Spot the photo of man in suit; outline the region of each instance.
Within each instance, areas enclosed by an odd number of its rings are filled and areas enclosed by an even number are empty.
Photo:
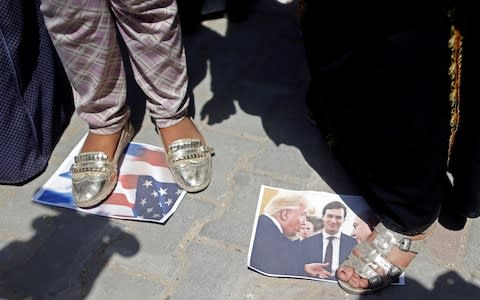
[[[353,248],[357,243],[356,239],[341,232],[341,226],[345,221],[347,214],[347,209],[345,205],[339,201],[332,201],[324,206],[322,210],[322,218],[324,223],[324,227],[322,233],[302,240],[301,245],[301,252],[304,259],[304,270],[306,276],[316,277],[326,279],[335,280],[334,274],[339,265],[345,260]]]
[[[255,235],[248,264],[252,268],[261,272],[273,275],[303,275],[303,264],[301,263],[300,240],[293,240],[304,224],[306,217],[306,210],[308,207],[308,202],[301,194],[292,192],[280,191],[270,200],[263,210],[263,214],[258,217],[256,226]]]

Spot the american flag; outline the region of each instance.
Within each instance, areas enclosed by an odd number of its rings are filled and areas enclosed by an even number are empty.
[[[83,144],[82,140],[63,163],[57,171],[45,184],[34,197],[32,201],[44,204],[59,206],[108,217],[164,223],[175,211],[186,192],[180,189],[174,181],[167,164],[164,150],[147,144],[131,143],[128,147],[120,170],[118,183],[112,194],[99,206],[89,209],[81,209],[76,206],[72,198],[71,189],[71,175],[69,169],[75,155]]]

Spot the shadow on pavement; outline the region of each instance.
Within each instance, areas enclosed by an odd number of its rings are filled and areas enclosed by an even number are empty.
[[[438,277],[435,281],[432,289],[427,288],[417,281],[407,276],[406,280],[407,282],[405,286],[401,286],[388,288],[380,292],[373,294],[359,297],[359,299],[389,299],[393,300],[416,299],[431,299],[440,300],[463,299],[477,299],[480,292],[480,288],[477,286],[466,281],[462,278],[454,271],[450,271]]]
[[[36,218],[31,224],[36,233],[27,241],[13,241],[0,250],[0,299],[84,299],[89,293],[95,281],[112,256],[116,254],[127,257],[135,255],[139,250],[140,246],[137,239],[117,226],[110,223],[109,219],[91,215],[81,215],[75,212],[61,209],[55,209],[59,214],[55,216],[44,216]]]
[[[202,23],[194,33],[185,36],[185,44],[190,81],[190,92],[199,85],[209,72],[211,98],[204,103],[197,101],[191,101],[191,115],[199,114],[201,119],[211,125],[221,124],[236,115],[238,107],[247,114],[260,117],[264,129],[269,138],[277,145],[283,144],[293,146],[299,149],[307,162],[335,191],[341,194],[353,194],[355,190],[332,155],[317,128],[308,118],[305,100],[309,79],[300,27],[296,1],[286,5],[273,0],[258,0],[245,21],[233,22],[227,19],[227,27],[224,35]]]

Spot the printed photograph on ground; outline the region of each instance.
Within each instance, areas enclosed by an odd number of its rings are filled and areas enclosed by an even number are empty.
[[[376,218],[363,197],[356,195],[341,195],[332,193],[315,191],[296,191],[262,185],[259,196],[248,256],[248,268],[268,276],[279,277],[288,277],[317,280],[331,282],[336,282],[335,271],[350,253],[352,249],[358,242],[363,241],[369,236],[373,227],[377,223]],[[395,284],[404,285],[404,273]]]
[[[160,223],[165,223],[174,212],[187,192],[178,187],[173,178],[166,161],[166,154],[163,148],[153,146],[145,144],[131,142],[126,150],[120,169],[118,182],[112,194],[101,205],[88,209],[77,208],[73,200],[70,168],[83,143],[82,139],[52,176],[33,197],[33,201],[41,204],[57,206],[112,218],[127,219]]]

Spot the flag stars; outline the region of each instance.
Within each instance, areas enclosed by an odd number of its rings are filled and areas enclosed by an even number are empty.
[[[172,213],[176,203],[185,192],[177,184],[170,182],[159,181],[151,176],[145,175],[139,175],[137,181],[136,190],[134,196],[135,203],[132,212],[137,219],[146,220],[151,220],[160,221],[168,215]]]
[[[163,189],[164,188],[160,188],[159,192],[160,194],[160,196],[162,196],[167,194],[167,188]]]
[[[152,181],[150,180],[145,180],[143,184],[143,186],[147,188],[147,187],[151,187],[152,185]]]

